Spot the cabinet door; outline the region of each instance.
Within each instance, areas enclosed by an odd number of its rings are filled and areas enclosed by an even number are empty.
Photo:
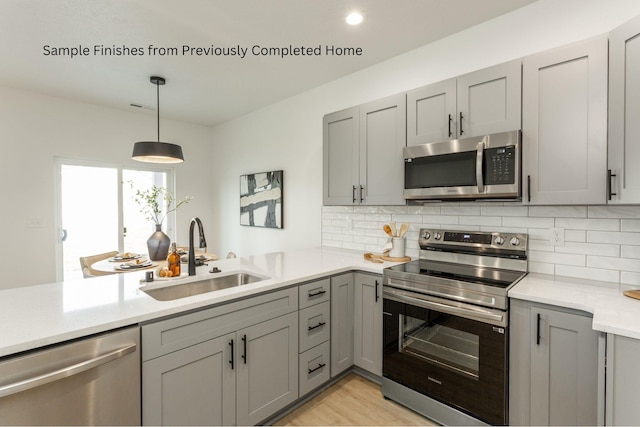
[[[613,31],[610,35],[609,44],[609,123],[608,158],[609,168],[615,176],[611,178],[611,193],[617,193],[609,197],[609,203],[640,203],[640,170],[637,166],[640,161],[640,95],[640,43],[640,16]]]
[[[355,273],[355,282],[354,359],[355,365],[381,377],[382,373],[382,277],[368,275],[360,273]]]
[[[354,364],[354,310],[355,305],[354,300],[354,276],[352,272],[331,278],[331,376],[334,377],[349,368]]]
[[[231,343],[236,334],[231,334],[214,339],[142,363],[143,425],[235,425],[235,407],[236,385],[235,372],[230,365],[233,355]]]
[[[355,186],[359,186],[359,123],[358,106],[326,115],[323,119],[323,201],[324,205],[352,205],[357,199]]]
[[[606,425],[640,425],[640,405],[638,405],[638,386],[640,382],[640,368],[638,364],[638,356],[640,352],[640,340],[609,334],[607,340],[606,419]]]
[[[517,130],[521,129],[521,96],[522,82],[521,61],[517,60],[481,70],[458,77],[457,82],[457,104],[458,114],[456,118],[458,125],[458,137],[461,138]]]
[[[253,326],[237,332],[238,341],[237,378],[237,425],[255,425],[266,419],[298,398],[298,330],[297,325],[298,313],[292,313]]]
[[[403,149],[406,144],[406,102],[404,93],[369,103],[360,107],[360,191],[359,200],[361,204],[372,205],[402,205],[406,204],[403,194],[404,184],[404,168]]]
[[[531,352],[531,425],[598,425],[598,333],[592,330],[592,318],[533,306],[531,310],[531,336],[533,340]]]
[[[411,91],[407,93],[407,146],[411,146],[434,142],[438,142],[455,139],[457,135],[456,122],[456,78],[436,83]]]
[[[523,64],[523,202],[533,204],[597,204],[605,202],[607,117],[607,37],[590,40],[525,58]]]

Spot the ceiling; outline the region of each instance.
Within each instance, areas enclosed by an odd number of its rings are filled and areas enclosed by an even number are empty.
[[[0,0],[0,85],[21,88],[96,104],[132,110],[131,104],[138,104],[145,110],[156,110],[156,88],[148,81],[151,74],[166,77],[166,85],[160,88],[160,106],[161,116],[212,126],[367,67],[529,4],[535,0],[152,0]],[[271,48],[300,47],[322,48],[322,55],[287,56],[251,54],[252,46]],[[183,54],[183,45],[196,48],[249,48],[245,58],[237,56]],[[96,45],[140,50],[143,54],[110,55],[93,51]],[[362,55],[326,55],[325,46],[362,49]],[[346,25],[343,18],[355,8],[365,15],[364,23],[356,27]],[[148,49],[150,45],[160,48],[177,48],[178,55],[151,55]],[[88,48],[88,54],[71,57],[70,48]]]

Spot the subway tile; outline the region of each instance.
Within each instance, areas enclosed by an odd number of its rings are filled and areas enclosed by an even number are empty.
[[[620,231],[620,221],[617,219],[592,219],[556,218],[555,222],[555,226],[560,228],[581,230],[604,231]]]
[[[623,258],[633,258],[640,259],[640,246],[631,246],[623,245],[619,248],[621,249],[620,256]]]
[[[379,211],[380,213],[397,214],[406,214],[407,212],[407,206],[382,206]]]
[[[628,272],[623,272],[625,271],[621,272],[620,281],[621,284],[638,286],[639,284],[640,286],[640,273]]]
[[[486,216],[518,216],[516,217],[528,216],[528,208],[525,206],[482,206],[481,209],[481,215]]]
[[[537,240],[542,240],[549,241],[549,231],[548,229],[540,228],[530,228],[525,231],[528,235],[529,240],[530,239]]]
[[[370,221],[386,222],[387,223],[391,221],[391,214],[365,214],[365,220]]]
[[[553,217],[586,218],[587,216],[587,210],[586,206],[529,206],[529,216],[534,217]]]
[[[469,225],[492,226],[502,226],[502,217],[482,216],[459,216],[459,224],[463,225],[465,224]]]
[[[357,205],[359,206],[354,206],[353,211],[354,213],[365,214],[369,213],[370,214],[376,214],[380,212],[379,207],[377,206],[369,206]]]
[[[512,233],[516,233],[527,234],[528,232],[527,228],[512,227],[496,226],[492,226],[490,227],[481,227],[482,232],[483,231],[491,232]]]
[[[396,221],[396,226],[398,227],[403,223],[408,223],[421,224],[422,222],[423,217],[422,215],[414,214],[393,214],[392,217],[392,221]]]
[[[323,211],[329,213],[352,213],[355,207],[351,206],[323,206]]]
[[[622,219],[621,222],[621,226],[620,231],[627,232],[640,232],[640,219],[633,219],[635,220],[627,219]]]
[[[618,245],[586,243],[571,242],[565,242],[565,246],[556,246],[556,252],[563,253],[569,253],[589,255],[595,255],[613,257],[618,257],[620,254],[620,246]]]
[[[360,220],[358,221],[353,221],[352,226],[355,229],[379,229],[379,226],[377,222],[373,222],[369,221]]]
[[[615,270],[634,272],[640,272],[640,259],[634,259],[620,258],[596,256],[587,256],[587,266],[590,267]]]
[[[441,212],[441,207],[438,205],[429,205],[427,206],[408,206],[407,212],[408,214],[429,215],[439,215]]]
[[[529,239],[528,242],[528,251],[533,251],[554,252],[554,246],[550,245],[549,241],[545,240]]]
[[[341,227],[331,226],[325,226],[327,227],[323,227],[322,232],[325,233],[340,234],[342,230]]]
[[[342,248],[342,242],[339,242],[331,240],[323,240],[322,246],[329,247]]]
[[[561,265],[555,265],[555,275],[562,276],[571,277],[597,281],[619,283],[620,275],[618,271],[612,270],[584,267]]]
[[[588,206],[588,218],[626,218],[635,219],[640,217],[640,206],[608,206]]]
[[[617,232],[595,231],[587,231],[587,242],[598,243],[623,244],[626,245],[640,245],[640,233],[624,232]]]
[[[529,259],[532,261],[566,265],[582,266],[586,266],[586,256],[581,254],[566,254],[554,252],[547,252],[543,251],[529,250]]]
[[[354,236],[353,240],[355,243],[370,244],[376,244],[378,243],[378,239],[376,237],[368,236]]]
[[[443,225],[450,224],[458,224],[458,216],[430,215],[422,215],[422,222],[424,223],[439,224]]]
[[[530,273],[548,274],[553,275],[555,270],[555,265],[550,263],[535,262],[529,261],[528,264],[528,269]]]
[[[565,241],[568,242],[586,242],[586,231],[584,230],[565,230]]]
[[[470,215],[479,216],[481,213],[481,208],[478,206],[443,206],[441,209],[441,215]]]
[[[343,248],[348,249],[356,250],[360,250],[364,251],[365,249],[365,245],[362,243],[347,242],[343,243]]]
[[[549,228],[554,227],[554,218],[524,217],[503,217],[503,226],[523,227],[530,228]]]

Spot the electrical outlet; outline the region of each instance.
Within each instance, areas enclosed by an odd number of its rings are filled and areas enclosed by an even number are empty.
[[[562,228],[550,228],[550,237],[549,241],[550,245],[555,246],[564,246],[565,242],[564,229]]]
[[[29,217],[27,220],[27,228],[42,228],[43,226],[43,219],[39,217]]]

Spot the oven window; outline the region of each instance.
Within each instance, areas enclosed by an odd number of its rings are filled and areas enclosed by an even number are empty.
[[[406,315],[400,315],[400,335],[401,339],[400,346],[400,352],[419,358],[424,359],[441,366],[477,380],[479,376],[479,336],[468,332],[455,329],[447,325],[446,321],[449,315],[438,313],[438,318],[427,321]]]
[[[405,162],[405,188],[410,189],[439,187],[468,186],[476,186],[476,151],[466,152],[415,158],[410,162]]]

